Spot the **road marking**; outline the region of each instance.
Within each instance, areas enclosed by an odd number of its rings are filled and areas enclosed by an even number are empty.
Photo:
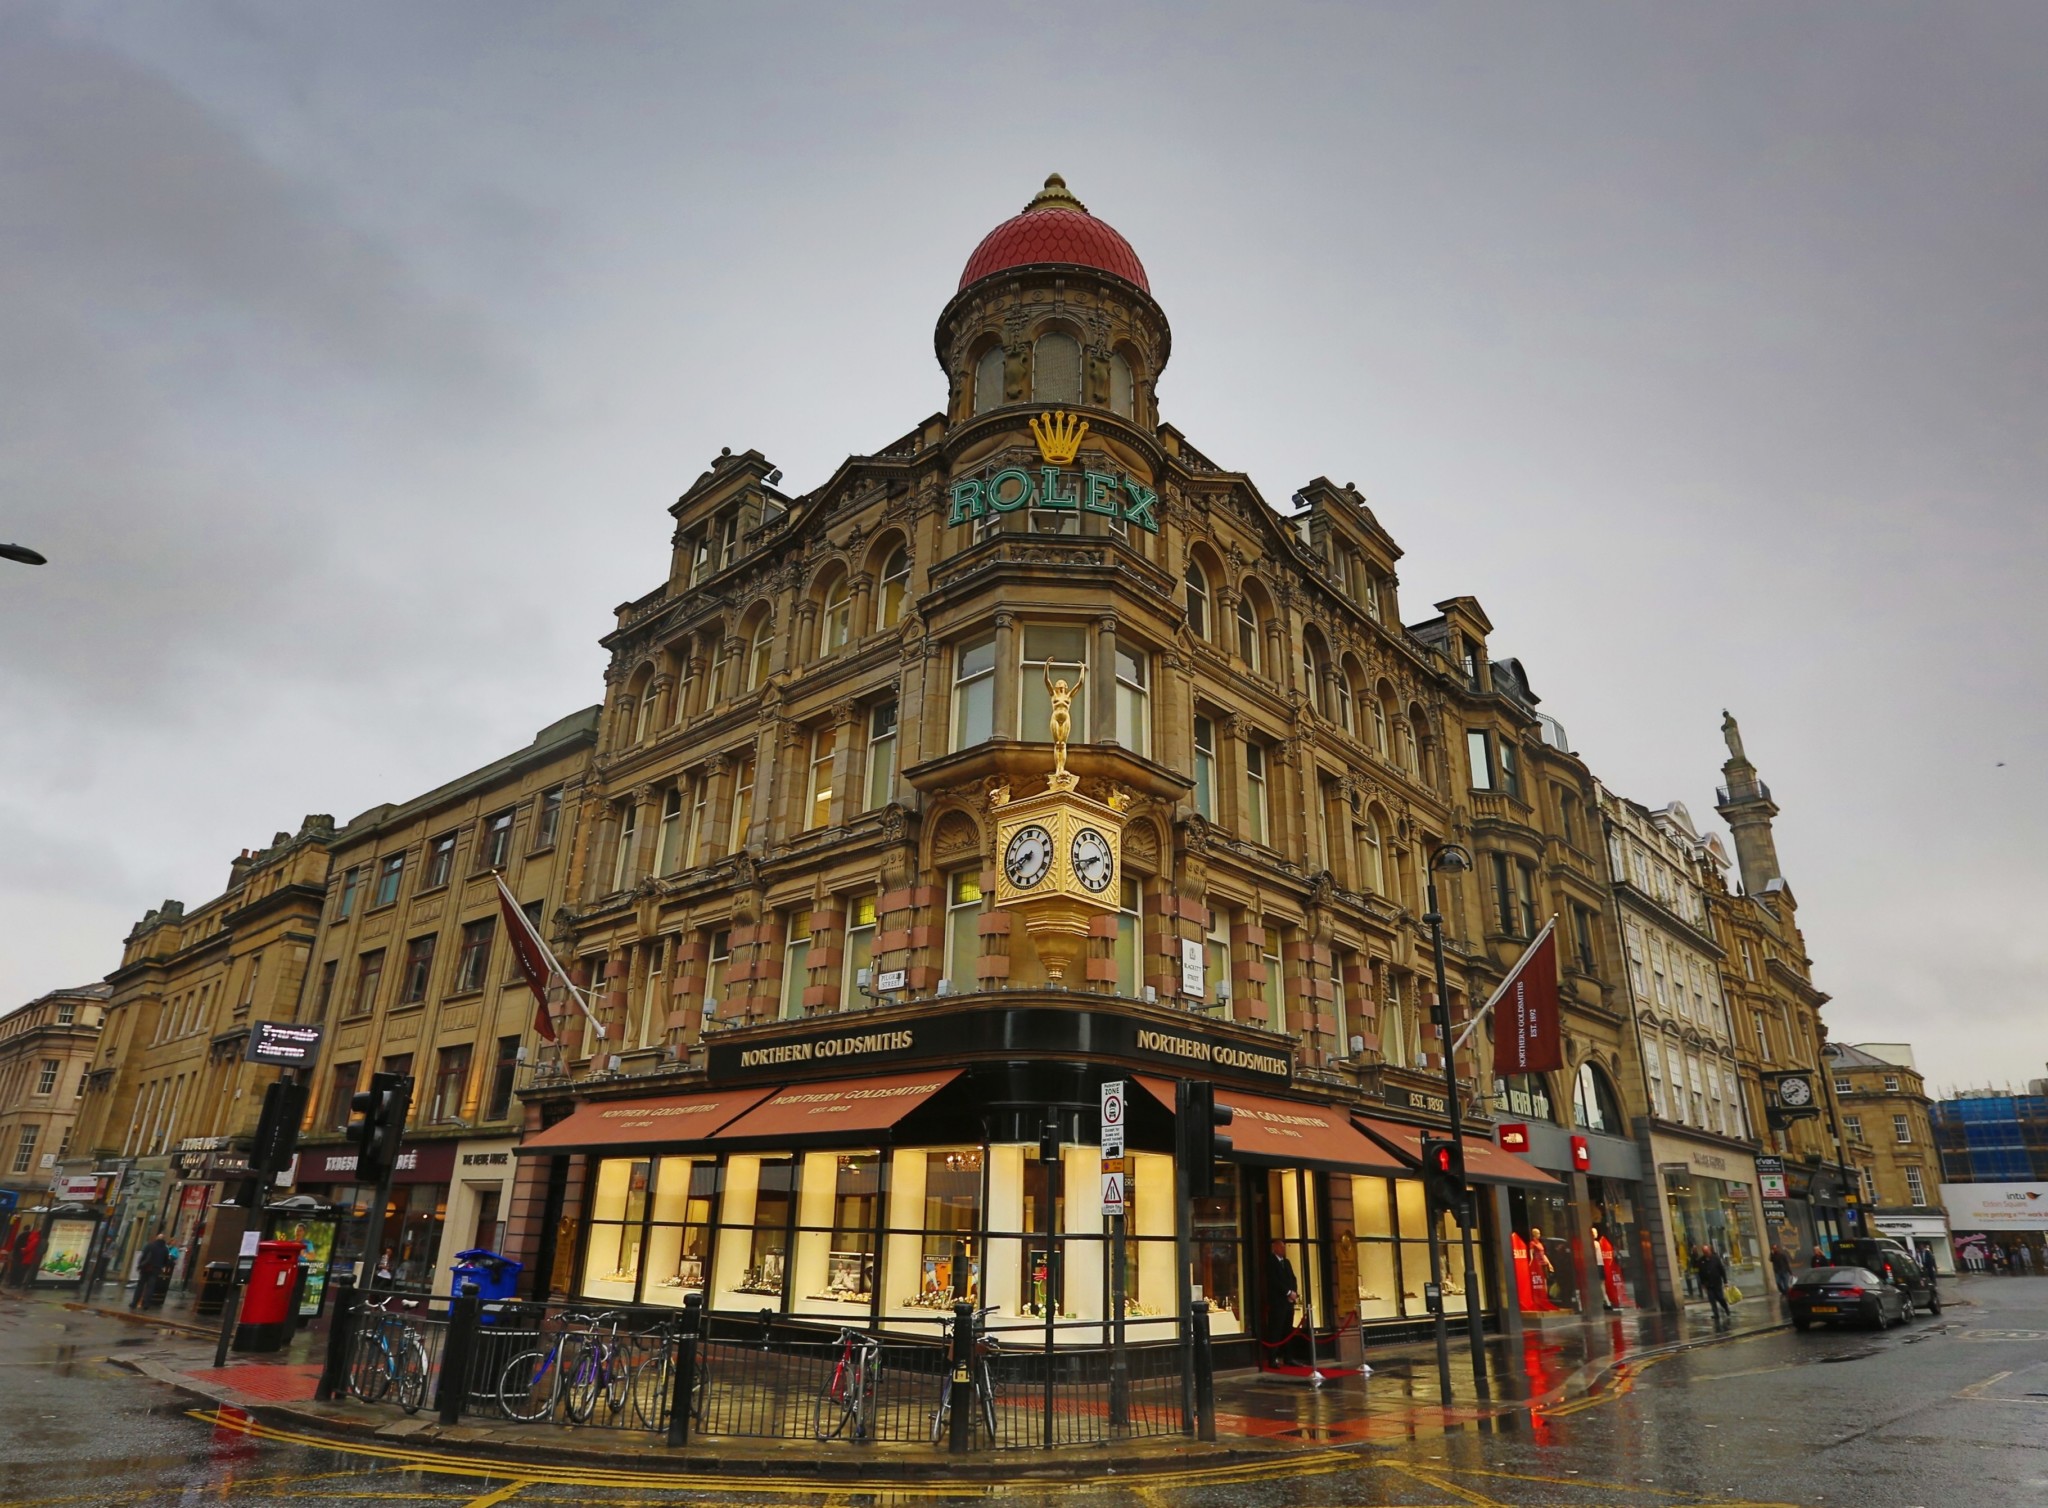
[[[1964,1388],[1956,1396],[1960,1398],[1976,1399],[1981,1397],[1991,1387],[2013,1375],[2012,1369],[1999,1372],[1980,1382]]]
[[[1450,1495],[1459,1502],[1478,1508],[1510,1508],[1498,1500],[1459,1486],[1426,1469],[1398,1462],[1389,1461],[1378,1463],[1383,1468]]]
[[[464,1508],[490,1508],[505,1501],[534,1483],[530,1480],[519,1480],[511,1483],[504,1487],[471,1500]]]

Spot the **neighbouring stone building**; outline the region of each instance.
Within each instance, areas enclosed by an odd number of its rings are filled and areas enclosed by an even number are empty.
[[[43,1202],[58,1166],[67,1157],[110,990],[103,982],[76,988],[52,991],[0,1017],[0,1229],[6,1229],[16,1210]]]
[[[1848,1152],[1859,1176],[1862,1210],[1875,1231],[1896,1237],[1916,1251],[1923,1246],[1933,1251],[1944,1272],[1953,1269],[1948,1221],[1941,1205],[1942,1166],[1931,1113],[1933,1104],[1908,1044],[1829,1044],[1826,1048],[1826,1062]]]
[[[513,963],[494,874],[502,873],[516,901],[543,932],[561,905],[571,829],[598,722],[593,707],[543,727],[528,746],[415,798],[355,816],[331,841],[331,877],[320,913],[303,1019],[323,1024],[324,1037],[296,1171],[295,1190],[345,1212],[341,1223],[314,1222],[306,1232],[344,1264],[361,1259],[359,1225],[369,1191],[355,1183],[356,1149],[345,1138],[352,1096],[379,1071],[405,1074],[415,1081],[404,1148],[393,1182],[384,1239],[396,1280],[447,1291],[453,1253],[474,1247],[503,1248],[513,1221],[511,1149],[523,1116],[515,1095],[537,1054],[536,1003]]]
[[[1779,869],[1772,824],[1779,808],[1747,756],[1734,718],[1724,714],[1724,737],[1729,749],[1716,809],[1730,827],[1736,850],[1741,886],[1710,895],[1715,935],[1724,953],[1723,981],[1743,1079],[1748,1118],[1767,1148],[1758,1178],[1769,1244],[1782,1245],[1795,1261],[1842,1238],[1867,1234],[1855,1213],[1859,1181],[1842,1140],[1839,1112],[1825,1058],[1826,1028],[1820,1012],[1830,997],[1814,985],[1792,891]]]
[[[268,847],[235,857],[223,892],[190,910],[174,899],[147,913],[126,938],[120,966],[110,974],[105,1024],[93,1059],[65,1173],[98,1176],[109,1219],[104,1253],[110,1274],[125,1275],[151,1232],[162,1227],[187,1259],[179,1276],[237,1251],[243,1224],[240,1210],[214,1208],[247,1177],[249,1151],[266,1087],[278,1073],[244,1061],[252,1022],[295,1020],[326,883],[332,819],[309,815],[296,833],[278,832]]]

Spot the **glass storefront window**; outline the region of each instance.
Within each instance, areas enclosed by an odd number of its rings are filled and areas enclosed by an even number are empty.
[[[888,1215],[888,1238],[883,1261],[882,1313],[905,1318],[949,1318],[956,1295],[979,1305],[982,1275],[978,1235],[985,1175],[983,1150],[977,1146],[901,1149],[892,1154]]]
[[[1250,1328],[1246,1314],[1242,1256],[1243,1250],[1238,1167],[1228,1163],[1217,1163],[1215,1171],[1215,1192],[1211,1198],[1192,1200],[1191,1249],[1196,1296],[1205,1297],[1210,1304],[1212,1336],[1241,1335]]]
[[[1688,1300],[1702,1299],[1693,1270],[1698,1247],[1709,1243],[1722,1257],[1731,1282],[1751,1293],[1762,1292],[1762,1255],[1752,1205],[1752,1185],[1732,1182],[1676,1169],[1666,1169],[1665,1177],[1673,1237],[1676,1243],[1684,1297]]]
[[[1509,1244],[1518,1298],[1524,1312],[1570,1311],[1576,1308],[1576,1281],[1573,1274],[1574,1223],[1566,1197],[1515,1188],[1509,1195],[1511,1230]]]
[[[879,1150],[813,1152],[804,1157],[792,1298],[793,1312],[865,1320],[872,1306],[877,1273],[875,1244],[880,1210],[882,1164]]]
[[[622,1158],[600,1161],[591,1198],[583,1286],[584,1295],[616,1302],[632,1302],[637,1294],[647,1199],[653,1166],[651,1160]]]
[[[641,1302],[681,1306],[687,1294],[704,1292],[711,1222],[717,1186],[717,1168],[715,1160],[665,1156],[657,1161],[646,1247]]]
[[[747,1310],[779,1309],[785,1289],[790,1224],[794,1203],[797,1162],[793,1156],[734,1155],[729,1159],[722,1203],[714,1286],[713,1307]]]

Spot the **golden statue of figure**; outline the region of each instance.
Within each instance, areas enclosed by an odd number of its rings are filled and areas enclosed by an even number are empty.
[[[1076,679],[1071,686],[1064,677],[1052,678],[1049,661],[1041,667],[1050,699],[1050,734],[1055,753],[1054,776],[1064,775],[1067,745],[1071,734],[1071,703],[1085,679],[1086,664],[1078,666]]]

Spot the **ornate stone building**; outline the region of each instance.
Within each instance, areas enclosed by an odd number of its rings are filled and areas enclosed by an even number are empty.
[[[125,939],[121,964],[107,977],[111,995],[64,1172],[99,1175],[111,1217],[108,1272],[123,1274],[153,1229],[161,1227],[194,1264],[234,1255],[242,1231],[239,1211],[213,1209],[247,1175],[247,1152],[260,1115],[264,1088],[277,1072],[248,1064],[244,1055],[253,1021],[294,1021],[326,884],[332,818],[308,815],[296,833],[278,832],[268,848],[240,853],[220,894],[190,910],[174,899],[147,913]]]
[[[1594,1176],[1638,1177],[1617,1085],[1631,1047],[1599,847],[1595,786],[1470,597],[1404,626],[1396,543],[1355,487],[1314,478],[1281,511],[1159,416],[1171,331],[1134,251],[1055,180],[976,249],[934,332],[947,390],[943,410],[801,492],[760,451],[722,452],[671,507],[670,559],[658,585],[618,610],[592,776],[582,789],[561,948],[606,1035],[562,1007],[564,1043],[532,1090],[515,1242],[541,1289],[658,1303],[703,1291],[711,1306],[916,1325],[971,1288],[1016,1324],[1048,1301],[1023,1242],[1046,1198],[1061,1203],[1068,1316],[1099,1323],[1104,1223],[1094,1181],[1097,1093],[1106,1080],[1131,1087],[1136,1302],[1154,1318],[1172,1313],[1171,1077],[1214,1077],[1246,1126],[1311,1126],[1271,1144],[1245,1133],[1219,1200],[1198,1207],[1202,1271],[1224,1336],[1248,1336],[1265,1304],[1250,1257],[1274,1238],[1296,1243],[1318,1326],[1421,1323],[1425,1247],[1415,1140],[1445,1113],[1425,898],[1433,862],[1455,844],[1475,867],[1441,875],[1451,1019],[1485,996],[1551,914],[1563,940],[1569,1063],[1561,1073],[1496,1085],[1484,1031],[1458,1066],[1470,1110],[1591,1129],[1626,1162]],[[1015,909],[996,904],[1001,854],[996,814],[1044,785],[1054,678],[1072,683],[1072,771],[1123,823],[1077,975],[1054,976]],[[1526,1161],[1475,1137],[1488,1309],[1572,1308],[1597,1286],[1602,1206],[1563,1139]],[[1063,1147],[1054,1167],[1037,1158],[1047,1122]]]

